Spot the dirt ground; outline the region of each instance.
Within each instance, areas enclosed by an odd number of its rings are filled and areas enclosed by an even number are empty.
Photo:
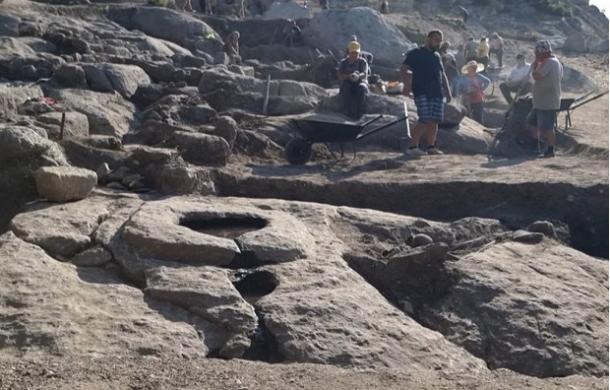
[[[98,390],[131,389],[145,390],[168,389],[194,390],[215,389],[247,390],[264,389],[353,390],[378,389],[423,389],[434,390],[462,388],[467,389],[511,390],[516,389],[571,389],[608,389],[608,378],[576,377],[541,379],[518,375],[506,370],[498,370],[486,376],[475,376],[464,373],[458,377],[445,375],[441,372],[405,372],[383,371],[369,372],[339,369],[335,367],[309,364],[271,364],[239,360],[225,361],[213,359],[197,360],[123,359],[118,358],[111,361],[99,360],[75,360],[55,359],[49,362],[33,362],[26,360],[0,360],[0,390],[42,389],[49,390]]]

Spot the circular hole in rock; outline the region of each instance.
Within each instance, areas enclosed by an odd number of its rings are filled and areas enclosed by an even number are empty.
[[[245,216],[243,217],[238,217],[212,218],[188,217],[183,218],[179,224],[192,230],[202,233],[224,238],[233,239],[248,232],[259,230],[267,226],[268,222],[264,218],[250,217]]]
[[[276,276],[270,272],[266,271],[257,271],[248,274],[234,283],[234,285],[241,295],[248,303],[253,304],[261,298],[275,290],[279,283],[279,282]]]

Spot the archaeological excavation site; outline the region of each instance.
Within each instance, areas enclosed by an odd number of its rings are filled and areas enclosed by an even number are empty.
[[[39,389],[237,390],[500,389],[607,389],[609,372],[608,214],[608,20],[602,2],[583,0],[145,0],[0,0],[0,390]]]

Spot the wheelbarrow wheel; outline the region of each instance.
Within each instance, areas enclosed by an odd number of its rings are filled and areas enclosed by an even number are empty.
[[[309,142],[301,138],[295,138],[288,142],[285,147],[285,152],[288,162],[294,165],[302,165],[308,162],[311,157],[312,151],[312,144]]]

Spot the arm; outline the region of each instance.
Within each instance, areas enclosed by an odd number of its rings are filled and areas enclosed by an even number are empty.
[[[401,67],[400,72],[400,78],[404,85],[403,90],[403,95],[408,96],[412,91],[412,72],[408,65],[403,64]]]
[[[532,75],[535,81],[536,80],[540,80],[544,78],[550,71],[551,65],[549,60],[547,60],[547,61],[542,64],[541,64],[537,62],[532,63]]]
[[[487,89],[491,83],[491,80],[488,78],[480,74],[478,74],[479,79],[481,82],[481,90],[483,91]]]
[[[452,95],[448,80],[444,71],[445,70],[441,70],[442,85],[447,103],[449,103],[452,99]]]

